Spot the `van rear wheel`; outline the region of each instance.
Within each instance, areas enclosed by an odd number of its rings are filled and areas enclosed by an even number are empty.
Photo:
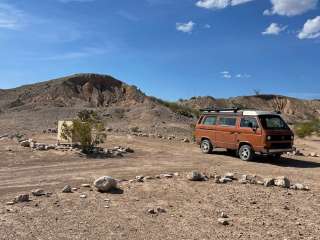
[[[253,159],[254,153],[250,145],[244,145],[240,147],[238,154],[241,160],[246,161],[251,161]]]
[[[201,146],[200,144],[201,150],[204,154],[207,154],[212,153],[213,149],[213,145],[211,143],[208,139],[205,139],[201,141]]]

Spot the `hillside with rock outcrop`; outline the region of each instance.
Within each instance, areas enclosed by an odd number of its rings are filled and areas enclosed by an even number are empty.
[[[255,95],[253,96],[242,96],[225,99],[216,99],[212,97],[208,96],[204,97],[194,97],[188,100],[183,100],[179,101],[179,104],[193,108],[199,109],[209,107],[236,107],[248,109],[255,109],[273,111],[280,111],[289,122],[294,123],[299,121],[308,120],[315,118],[320,117],[320,100],[304,100],[285,96],[275,95]]]

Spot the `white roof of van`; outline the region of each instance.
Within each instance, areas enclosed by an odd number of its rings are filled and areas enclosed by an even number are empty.
[[[251,116],[266,115],[280,115],[275,112],[268,111],[264,111],[248,110],[244,110],[243,113],[244,116]]]

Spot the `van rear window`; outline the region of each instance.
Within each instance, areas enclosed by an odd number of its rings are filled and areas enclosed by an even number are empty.
[[[228,126],[236,126],[236,118],[224,117],[220,117],[219,120],[219,125]]]
[[[216,123],[217,117],[215,116],[208,116],[204,119],[203,124],[204,125],[215,125]]]

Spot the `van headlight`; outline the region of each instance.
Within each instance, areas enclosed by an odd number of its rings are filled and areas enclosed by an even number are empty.
[[[291,140],[294,140],[294,135],[291,135]]]
[[[270,141],[272,139],[271,136],[267,136],[267,140]]]

